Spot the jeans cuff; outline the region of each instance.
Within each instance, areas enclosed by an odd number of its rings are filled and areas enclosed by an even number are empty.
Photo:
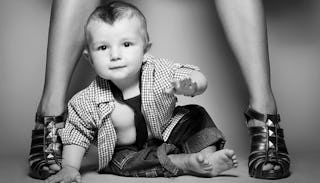
[[[170,173],[168,174],[165,173],[166,178],[167,177],[178,176],[183,174],[183,170],[174,165],[168,156],[170,154],[175,154],[179,153],[179,150],[175,145],[171,144],[164,143],[158,148],[157,153],[157,155],[160,163],[163,167],[165,169]]]
[[[218,150],[219,150],[223,149],[226,141],[224,136],[223,134],[218,128],[214,127],[208,127],[210,128],[205,128],[195,134],[189,138],[183,146],[182,149],[183,147],[184,152],[188,153],[189,154],[198,152],[205,148],[209,146],[215,145],[217,149]]]

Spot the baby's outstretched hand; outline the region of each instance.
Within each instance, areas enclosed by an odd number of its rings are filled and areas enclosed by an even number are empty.
[[[180,80],[175,80],[171,81],[172,86],[171,87],[166,89],[165,92],[165,93],[170,94],[183,95],[188,96],[192,96],[192,97],[196,94],[197,88],[198,87],[196,82],[193,82],[190,77],[185,78]]]
[[[81,176],[78,170],[77,169],[70,166],[65,166],[56,174],[51,176],[45,180],[45,183],[58,183],[62,182],[65,183],[69,183],[73,182],[80,183],[81,181]]]

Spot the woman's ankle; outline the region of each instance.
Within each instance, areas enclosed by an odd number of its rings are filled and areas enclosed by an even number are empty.
[[[37,109],[37,113],[43,116],[58,116],[64,113],[66,109],[65,99],[59,99],[62,97],[43,97],[40,102]]]
[[[258,112],[265,114],[277,114],[277,107],[275,99],[272,96],[265,99],[260,99],[256,100],[252,99],[250,100],[249,107],[253,109]]]
[[[43,116],[58,116],[64,113],[66,109],[66,97],[63,91],[62,94],[60,89],[53,90],[45,89],[45,90],[38,105],[37,112],[39,114]]]
[[[56,105],[52,104],[54,105],[45,105],[45,106],[43,105],[38,107],[37,114],[44,116],[58,116],[62,115],[65,111],[65,105]]]
[[[50,106],[49,108],[40,108],[43,106],[39,106],[38,111],[37,109],[36,115],[37,116],[40,116],[41,120],[43,118],[41,117],[53,116],[61,118],[60,117],[60,116],[64,116],[65,115],[65,111],[64,107],[54,107]],[[36,116],[35,123],[35,127],[33,128],[38,129],[42,129],[44,127],[43,123],[38,121]]]
[[[249,107],[250,108],[260,113],[265,114],[277,114],[277,108],[276,103],[273,97],[272,97],[267,100],[250,100]],[[248,125],[249,127],[254,126],[265,126],[265,124],[263,121],[255,120],[257,119],[252,119],[248,121]]]
[[[48,99],[43,97],[39,104],[36,112],[38,115],[45,116],[59,116],[63,115],[66,110],[66,106],[64,101],[63,103],[62,100],[48,100]],[[39,129],[43,128],[43,124],[39,123],[40,122],[35,121],[35,129]]]

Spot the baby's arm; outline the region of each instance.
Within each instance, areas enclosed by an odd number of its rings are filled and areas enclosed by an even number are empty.
[[[167,89],[165,92],[169,94],[173,94],[189,96],[193,96],[202,94],[206,89],[207,87],[207,79],[201,72],[194,70],[190,73],[189,77],[179,80],[174,80],[171,82],[172,86],[172,87]]]
[[[81,164],[81,162],[85,152],[85,148],[75,145],[65,145],[63,149],[63,155],[62,153],[63,158],[62,163],[62,169],[56,174],[49,177],[45,182],[48,183],[57,183],[62,182],[67,183],[76,182],[80,183],[81,181],[81,177],[79,171]]]

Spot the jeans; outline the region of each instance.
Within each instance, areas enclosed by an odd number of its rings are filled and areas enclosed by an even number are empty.
[[[158,139],[149,139],[146,143],[143,148],[139,150],[135,145],[116,146],[113,157],[107,168],[101,170],[99,173],[108,173],[125,176],[142,177],[169,177],[182,175],[183,171],[174,165],[169,158],[168,155],[185,153],[189,154],[198,152],[209,146],[216,146],[217,151],[223,148],[225,143],[225,139],[221,131],[218,129],[209,115],[203,107],[196,105],[188,105],[183,107],[189,110],[189,111],[178,123],[174,128],[166,142]]]

